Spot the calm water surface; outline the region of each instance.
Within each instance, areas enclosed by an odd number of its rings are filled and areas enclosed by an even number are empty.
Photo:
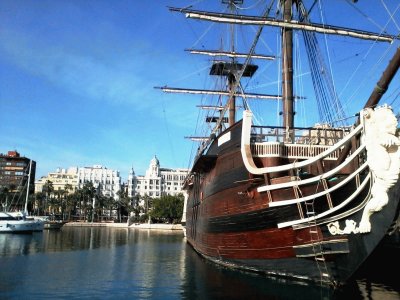
[[[316,286],[296,284],[278,280],[272,280],[259,275],[238,272],[217,266],[202,259],[187,245],[182,232],[161,231],[109,228],[80,228],[66,227],[59,231],[46,231],[29,235],[0,234],[0,299],[247,299],[400,299],[398,268],[394,263],[399,261],[398,252],[390,264],[388,255],[376,255],[356,274],[355,279],[342,289],[334,293]],[[395,272],[396,275],[390,275],[389,271]]]

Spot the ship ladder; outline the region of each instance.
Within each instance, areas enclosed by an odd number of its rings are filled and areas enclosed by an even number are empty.
[[[331,277],[329,273],[324,254],[322,244],[322,237],[319,232],[317,226],[316,219],[314,218],[315,214],[314,205],[314,199],[309,201],[305,201],[306,214],[308,219],[308,225],[314,257],[316,263],[320,274],[320,279],[321,283],[325,282],[326,283],[330,283],[331,281],[330,279]]]

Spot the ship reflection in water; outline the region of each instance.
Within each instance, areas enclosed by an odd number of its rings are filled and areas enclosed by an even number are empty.
[[[245,273],[218,266],[201,258],[187,243],[181,232],[101,228],[76,228],[66,227],[59,231],[48,231],[26,235],[0,234],[0,299],[41,299],[45,298],[58,299],[80,299],[84,298],[113,299],[129,298],[134,299],[348,299],[400,299],[400,289],[396,277],[390,277],[389,267],[396,267],[388,261],[390,257],[397,257],[397,249],[390,248],[390,256],[387,251],[375,253],[365,266],[357,273],[355,279],[346,286],[335,292],[318,286],[279,280],[268,279],[261,275]]]

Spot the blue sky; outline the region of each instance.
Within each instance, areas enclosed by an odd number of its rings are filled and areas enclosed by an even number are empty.
[[[191,31],[196,31],[182,15],[168,12],[167,6],[186,6],[199,1],[71,0],[1,0],[0,5],[0,129],[1,133],[0,152],[5,153],[9,150],[17,150],[21,155],[34,159],[37,163],[36,179],[59,167],[103,165],[120,171],[122,177],[126,180],[130,167],[134,167],[136,174],[144,174],[153,156],[157,155],[163,167],[178,168],[189,168],[193,143],[183,137],[192,135],[197,113],[195,106],[200,103],[195,99],[163,93],[153,87],[165,85],[187,87],[199,78],[198,70],[209,65],[197,57],[192,64],[189,54],[182,52],[196,43]],[[340,60],[347,57],[343,52],[334,59]],[[380,15],[382,24],[387,15]],[[373,11],[374,7],[367,7],[363,4],[365,9]],[[340,17],[349,20],[344,12]],[[395,23],[390,26],[399,32]],[[391,9],[398,7],[392,1]],[[399,12],[396,16],[399,25]],[[197,37],[203,32],[197,31]],[[348,56],[355,55],[349,51]]]
[[[160,92],[152,87],[165,84],[166,69],[175,59],[165,55],[171,48],[169,33],[166,28],[168,9],[158,1],[12,1],[0,2],[0,79],[1,129],[2,135],[1,152],[15,149],[24,155],[37,161],[37,177],[53,171],[58,167],[102,165],[121,171],[123,177],[127,177],[128,169],[132,166],[140,174],[146,169],[152,157],[156,154],[164,167],[188,167],[188,156],[180,153],[181,148],[190,151],[191,143],[182,138],[187,132],[186,124],[181,125],[176,114],[177,103],[168,104]]]

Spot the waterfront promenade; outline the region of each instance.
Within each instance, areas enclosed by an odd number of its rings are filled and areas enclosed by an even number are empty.
[[[122,228],[143,229],[166,230],[183,230],[183,228],[181,224],[164,224],[142,223],[134,223],[129,225],[128,223],[123,223],[101,222],[69,222],[65,224],[64,223],[64,227],[105,227]]]

